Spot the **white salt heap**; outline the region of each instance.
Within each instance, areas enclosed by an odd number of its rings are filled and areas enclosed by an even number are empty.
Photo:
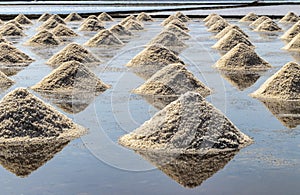
[[[60,44],[61,43],[57,37],[52,33],[46,30],[42,30],[35,35],[26,42],[25,45],[38,46],[55,46]]]
[[[173,152],[194,153],[198,153],[210,151],[221,152],[219,151],[235,150],[246,146],[252,143],[252,139],[243,133],[227,118],[217,109],[203,98],[200,94],[193,92],[187,92],[177,100],[171,103],[162,110],[157,113],[149,120],[132,132],[123,136],[119,140],[120,144],[131,149],[138,150],[156,151]]]
[[[226,35],[230,30],[234,29],[238,31],[244,35],[244,36],[248,38],[249,37],[241,28],[236,25],[229,25],[216,35],[215,36],[216,39],[220,39]]]
[[[283,34],[280,38],[286,40],[290,40],[294,38],[294,37],[300,33],[300,21],[299,21],[296,23]]]
[[[278,71],[266,81],[262,84],[260,88],[250,95],[256,98],[266,99],[285,100],[295,100],[299,101],[300,99],[300,65],[294,62],[290,62],[286,64]]]
[[[289,51],[293,51],[298,52],[300,51],[300,33],[292,39],[285,47],[282,48],[285,49]]]
[[[21,24],[14,20],[10,20],[8,21],[3,25],[11,24],[15,25],[17,27],[21,30],[24,30],[24,28]]]
[[[89,47],[93,47],[110,46],[121,46],[125,44],[121,41],[121,40],[108,30],[106,29],[100,31],[99,32],[87,41],[84,45],[88,46]]]
[[[163,21],[161,24],[162,26],[166,26],[167,25],[174,20],[177,20],[182,23],[184,22],[176,16],[174,15],[170,15],[169,17],[164,20]]]
[[[32,25],[33,24],[24,14],[20,14],[15,18],[14,19],[14,20],[23,25]]]
[[[153,38],[148,44],[148,45],[152,45],[161,44],[163,46],[167,47],[167,48],[171,47],[170,50],[173,47],[178,47],[183,48],[181,47],[186,47],[186,44],[179,39],[174,33],[167,31],[164,30]]]
[[[49,30],[53,29],[60,24],[56,21],[57,20],[51,19],[50,18],[42,24],[38,29],[39,30]]]
[[[215,32],[219,33],[220,32],[228,26],[230,25],[224,18],[223,20],[219,20],[214,24],[208,28],[208,31],[211,32]]]
[[[113,26],[109,29],[110,31],[111,32],[117,36],[121,38],[124,37],[132,36],[132,35],[131,31],[128,30],[123,26],[119,24],[117,24]]]
[[[125,24],[130,20],[136,20],[136,17],[134,15],[130,15],[128,16],[121,21],[120,22],[119,24],[124,25]]]
[[[189,22],[191,19],[187,16],[181,12],[177,12],[176,11],[175,16],[181,20],[183,22]]]
[[[99,19],[97,20],[104,21],[113,21],[113,19],[110,15],[105,12],[102,12],[97,18]]]
[[[52,31],[53,34],[58,37],[74,37],[79,35],[73,31],[74,30],[68,28],[67,26],[60,24],[59,25],[55,27]]]
[[[136,31],[143,30],[144,28],[143,24],[135,20],[131,19],[127,21],[123,26],[128,30],[132,31]]]
[[[64,21],[59,15],[55,14],[51,16],[50,17],[46,22],[49,20],[55,20],[57,23],[66,25],[66,23]]]
[[[174,33],[177,37],[183,40],[186,40],[190,38],[191,36],[186,32],[177,26],[172,24],[169,24],[165,26],[164,29],[166,31]]]
[[[182,22],[177,19],[175,19],[173,20],[166,25],[166,26],[169,25],[174,25],[178,27],[186,32],[190,31],[189,30],[189,28]]]
[[[27,55],[15,47],[9,44],[5,43],[0,43],[0,63],[10,65],[14,65],[27,64],[32,62],[34,60]]]
[[[212,17],[219,16],[219,15],[215,13],[212,13],[210,14],[202,20],[204,21],[202,22],[206,22],[209,21]]]
[[[137,15],[136,19],[141,22],[150,22],[154,21],[152,17],[144,12],[141,12],[141,13]]]
[[[272,19],[266,16],[262,16],[260,17],[256,20],[252,22],[249,26],[255,29],[257,27],[264,21],[268,19],[271,20],[272,20]]]
[[[239,22],[252,22],[258,19],[260,17],[254,13],[251,12],[249,13],[239,20]]]
[[[267,32],[282,31],[282,30],[274,21],[270,19],[267,19],[265,20],[259,25],[254,29],[254,31]]]
[[[78,13],[77,13],[73,12],[69,14],[64,20],[64,22],[80,21],[83,19]]]
[[[1,89],[5,89],[9,87],[15,83],[13,80],[8,77],[1,71],[0,72],[0,92],[1,90]]]
[[[300,19],[300,17],[293,12],[289,12],[278,22],[283,23],[291,23],[298,22]]]
[[[208,28],[215,24],[216,22],[220,20],[224,20],[224,18],[219,15],[216,15],[212,16],[206,23],[205,21],[205,26],[209,27]]]
[[[103,25],[99,20],[92,19],[88,19],[84,21],[81,25],[79,29],[81,31],[97,31],[105,29]]]
[[[38,21],[43,22],[49,19],[49,18],[53,15],[48,13],[44,13],[39,17]]]
[[[11,23],[3,25],[0,29],[0,35],[3,36],[26,36],[20,28],[19,28],[15,25]]]

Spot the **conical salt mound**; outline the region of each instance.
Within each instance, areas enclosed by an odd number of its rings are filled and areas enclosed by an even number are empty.
[[[80,21],[83,19],[78,13],[72,12],[74,13],[70,13],[64,20],[64,22]]]
[[[52,46],[59,45],[61,43],[57,37],[52,33],[46,30],[44,30],[39,32],[31,38],[25,43],[25,45],[38,46]]]
[[[284,47],[282,48],[290,51],[294,51],[299,52],[300,50],[300,33],[296,36]]]
[[[174,33],[170,32],[164,30],[156,36],[150,41],[148,45],[152,45],[161,44],[162,46],[169,47],[184,47],[187,45],[179,39]]]
[[[186,32],[190,31],[189,30],[189,29],[184,23],[179,21],[178,19],[175,19],[173,20],[167,24],[170,25],[174,25],[178,27]]]
[[[131,20],[133,19],[129,20],[124,24],[124,27],[128,30],[137,31],[142,30],[144,29],[143,25],[135,20]]]
[[[300,19],[300,17],[293,12],[289,12],[278,22],[283,23],[289,23],[298,22]]]
[[[52,31],[53,34],[58,37],[74,37],[79,35],[73,31],[74,30],[68,28],[67,26],[60,24],[59,25],[55,27]]]
[[[209,21],[212,17],[219,16],[219,15],[215,13],[211,13],[213,14],[210,14],[202,20],[204,21],[202,22],[206,22]]]
[[[290,40],[294,38],[294,37],[300,33],[300,21],[299,21],[295,24],[284,33],[280,38],[286,40]]]
[[[113,19],[110,15],[105,12],[102,12],[97,18],[99,19],[97,20],[104,21],[113,21]]]
[[[209,27],[208,28],[215,24],[216,22],[220,20],[224,20],[224,18],[218,15],[214,15],[216,16],[212,16],[205,24],[205,26]]]
[[[99,21],[98,17],[95,15],[89,15],[84,21],[84,22],[90,19],[97,20]]]
[[[289,100],[300,100],[300,84],[299,86],[300,78],[300,65],[294,62],[290,62],[285,65],[277,72],[272,76],[257,90],[253,93],[250,95],[256,98],[267,99]]]
[[[31,63],[34,60],[27,55],[15,47],[9,44],[5,43],[0,43],[0,63],[5,64],[9,64],[14,65]]]
[[[64,21],[59,15],[55,14],[51,16],[50,17],[47,21],[50,20],[55,20],[57,23],[66,25],[66,23]]]
[[[87,41],[84,45],[91,47],[111,46],[122,46],[124,44],[121,40],[108,30],[105,29],[100,31],[97,34]]]
[[[48,20],[43,23],[39,28],[38,26],[38,30],[49,30],[53,29],[59,25],[59,24],[56,20],[52,19],[49,18]]]
[[[162,110],[157,113],[149,120],[132,132],[119,138],[119,143],[124,146],[136,150],[159,151],[169,152],[200,153],[210,151],[218,152],[238,149],[246,146],[252,143],[252,139],[240,131],[221,112],[203,98],[200,94],[193,92],[187,92],[177,100],[171,103]]]
[[[142,85],[133,91],[133,93],[145,95],[169,96],[178,96],[185,93],[189,91],[193,91],[198,92],[201,96],[205,97],[211,94],[212,91],[199,80],[189,71],[182,64],[178,63],[179,64],[171,64],[163,68],[157,72],[149,79]]]
[[[237,45],[229,51],[216,62],[215,66],[220,69],[225,70],[251,70],[249,71],[256,70],[265,70],[271,68],[271,65],[267,62],[258,56],[256,52],[254,51],[253,47],[249,47],[249,46],[243,43],[240,43]]]
[[[46,92],[61,93],[66,94],[82,92],[102,92],[109,88],[109,86],[105,84],[92,72],[84,65],[76,61],[69,61],[62,64],[39,82],[31,88],[37,91]]]
[[[6,89],[15,83],[15,82],[8,77],[2,72],[0,70],[0,92],[2,88],[3,89]]]
[[[132,35],[131,31],[128,30],[123,26],[119,24],[117,24],[113,26],[109,29],[110,31],[111,32],[117,36],[120,37],[128,36],[132,36]]]
[[[211,32],[215,32],[219,33],[220,32],[228,26],[230,25],[225,19],[223,20],[219,20],[213,25],[209,27],[208,31]]]
[[[48,13],[44,13],[39,17],[38,21],[46,21],[53,15]]]
[[[162,26],[166,26],[167,25],[174,20],[177,20],[182,23],[184,22],[176,16],[174,15],[170,15],[169,17],[164,20],[161,24]]]
[[[34,24],[30,21],[32,20],[30,20],[23,14],[19,14],[14,20],[23,25],[29,25]]]
[[[129,21],[132,20],[136,20],[136,17],[133,15],[129,15],[131,16],[128,16],[122,20],[119,24],[124,25]]]
[[[261,23],[268,19],[270,19],[270,20],[272,19],[266,16],[262,16],[260,17],[256,20],[252,22],[249,26],[253,28],[254,28],[258,27]]]
[[[172,24],[168,24],[170,25],[166,25],[164,28],[164,30],[175,34],[177,37],[183,40],[186,40],[190,38],[191,36],[186,32],[177,26],[176,26]]]
[[[150,22],[154,21],[152,17],[144,12],[142,12],[135,18],[139,21],[144,22]]]
[[[243,43],[249,46],[254,47],[247,37],[246,37],[241,33],[238,31],[234,29],[233,29],[229,31],[225,36],[218,40],[218,42],[214,45],[211,47],[213,48],[221,50],[228,51],[237,45],[237,44],[242,43]]]
[[[24,30],[24,28],[21,24],[14,20],[10,20],[8,21],[3,25],[12,24],[13,24],[21,30]]]
[[[4,43],[12,45],[12,43],[0,35],[0,43]]]
[[[230,30],[234,29],[238,31],[244,35],[244,36],[248,38],[249,37],[241,28],[236,25],[230,25],[225,28],[215,36],[216,39],[220,39],[226,35]]]
[[[6,24],[0,28],[0,34],[3,36],[26,36],[20,28],[19,28],[15,25],[11,23],[10,24]]]
[[[189,22],[191,19],[187,16],[181,12],[177,12],[176,11],[175,16],[181,20],[181,21],[185,22]]]
[[[81,31],[97,31],[105,29],[101,22],[97,20],[91,19],[87,19],[89,20],[85,20],[81,25],[79,29]]]
[[[91,52],[80,45],[76,43],[70,43],[64,48],[60,51],[51,57],[47,62],[47,64],[51,65],[56,67],[62,64],[62,63],[70,61],[75,60],[79,62],[85,64],[98,63],[101,61],[95,57]]]
[[[258,26],[254,29],[254,31],[267,32],[282,31],[282,30],[274,21],[270,19],[267,19],[265,20]]]
[[[253,22],[259,18],[259,16],[254,13],[251,12],[249,13],[239,20],[239,22]]]
[[[0,142],[10,143],[15,142],[19,143],[22,141],[36,141],[45,139],[50,138],[60,139],[67,138],[74,138],[78,137],[86,131],[83,128],[76,124],[70,119],[64,115],[55,110],[52,106],[46,104],[41,100],[32,94],[24,88],[18,88],[11,92],[6,95],[0,102],[0,117],[2,120],[0,127]]]

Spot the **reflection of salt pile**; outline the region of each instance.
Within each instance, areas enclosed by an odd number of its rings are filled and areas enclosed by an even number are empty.
[[[99,31],[97,34],[87,41],[84,45],[91,47],[111,46],[120,46],[124,44],[121,40],[108,30],[106,29]]]
[[[55,20],[49,18],[49,19],[42,24],[38,29],[41,30],[48,30],[53,29],[60,24]]]
[[[282,30],[274,21],[270,19],[267,19],[265,20],[253,30],[256,31],[271,32],[278,31],[282,31]]]
[[[120,37],[132,36],[132,35],[131,31],[128,30],[123,26],[119,24],[117,24],[113,26],[109,29],[110,31],[111,32],[117,36]]]
[[[177,19],[175,19],[173,20],[166,25],[174,25],[178,27],[186,32],[190,31],[189,30],[189,28],[182,22]]]
[[[183,40],[191,38],[190,37],[190,35],[186,32],[177,26],[176,26],[172,24],[168,24],[170,25],[166,25],[164,28],[165,31],[168,31],[173,33],[179,38]]]
[[[209,27],[208,31],[211,32],[220,32],[228,26],[230,25],[224,18],[223,20],[219,20],[214,24]]]
[[[12,144],[10,143],[0,144],[0,163],[4,168],[13,173],[17,176],[22,177],[26,177],[52,159],[56,153],[60,152],[69,142],[69,140],[51,140],[47,139],[48,140],[33,143],[31,142],[24,144]]]
[[[174,33],[170,32],[164,30],[156,36],[150,41],[148,45],[152,45],[159,44],[168,48],[171,47],[170,49],[172,50],[172,47],[181,47],[181,48],[186,46],[186,44],[179,39]]]
[[[289,23],[298,22],[300,19],[300,17],[293,12],[289,12],[278,22],[283,23]]]
[[[241,18],[239,22],[252,22],[258,19],[260,17],[258,16],[254,13],[251,12],[249,13],[242,18]]]
[[[251,138],[241,132],[218,110],[204,99],[200,94],[193,92],[187,92],[177,100],[171,103],[162,110],[157,113],[149,120],[132,132],[119,138],[119,143],[122,145],[135,150],[142,150],[172,152],[197,153],[211,150],[214,151],[235,150],[245,146],[252,142]]]
[[[91,52],[80,45],[76,43],[70,43],[64,48],[60,51],[52,56],[46,63],[52,66],[58,66],[63,63],[66,62],[70,61],[75,60],[81,63],[85,64],[98,63],[100,62]]]
[[[225,167],[228,162],[233,159],[238,152],[238,150],[233,151],[224,151],[216,153],[196,154],[171,153],[159,152],[153,152],[137,151],[137,153],[167,175],[181,185],[187,188],[194,188],[201,185],[204,181],[213,176],[217,172]]]
[[[44,30],[39,32],[31,38],[25,43],[26,45],[37,46],[48,46],[59,45],[60,43],[59,39],[52,33],[46,30]]]
[[[216,43],[211,47],[213,48],[221,50],[227,51],[231,49],[237,45],[237,44],[242,43],[243,43],[249,46],[253,46],[249,39],[246,37],[240,32],[234,29],[232,29],[224,36],[220,39],[219,39],[217,43]]]
[[[216,39],[220,39],[226,35],[230,30],[234,29],[240,32],[246,37],[248,37],[248,35],[239,27],[235,25],[229,25],[216,35],[215,36]]]
[[[44,78],[38,83],[31,88],[35,90],[43,92],[52,93],[56,93],[69,94],[81,92],[102,92],[109,88],[109,86],[105,84],[93,73],[84,65],[76,61],[69,61],[62,64],[57,68],[50,73],[49,75]]]
[[[194,91],[200,93],[204,97],[208,96],[212,91],[200,81],[189,71],[182,64],[178,63],[179,64],[171,64],[165,67],[158,71],[149,79],[142,85],[133,91],[134,93],[138,94],[147,95],[170,96],[178,96],[185,93],[189,91]]]
[[[180,60],[180,58],[171,51],[168,49],[162,46],[158,45],[153,45],[146,48],[138,54],[125,65],[127,66],[135,69],[142,74],[144,78],[148,79],[149,78],[155,73],[162,68],[170,64],[175,63],[180,63],[184,64],[184,62]]]
[[[29,25],[34,24],[23,14],[19,14],[14,20],[23,25]]]
[[[93,19],[88,19],[84,21],[81,25],[79,29],[81,31],[97,31],[105,29],[101,22],[97,20]]]
[[[277,72],[272,76],[257,90],[253,93],[251,95],[256,98],[269,99],[295,100],[300,100],[300,65],[294,62],[290,62],[285,65]]]
[[[254,51],[253,47],[249,47],[249,46],[243,43],[240,43],[237,45],[229,51],[216,62],[215,66],[220,69],[225,70],[265,70],[271,68],[271,65],[267,62],[258,56],[256,52]]]
[[[38,21],[45,21],[49,19],[49,18],[53,15],[48,13],[44,13],[39,17]]]
[[[66,23],[64,21],[59,15],[55,14],[51,16],[50,17],[47,21],[50,20],[55,20],[57,23],[66,25]]]
[[[25,35],[22,30],[15,25],[11,23],[3,25],[0,29],[0,34],[3,36],[25,36]]]
[[[82,17],[77,13],[73,12],[69,14],[64,20],[66,22],[77,21],[81,21],[82,19]]]
[[[300,33],[300,21],[299,21],[286,31],[281,37],[281,39],[290,40],[294,38],[294,37]]]
[[[299,52],[300,50],[300,33],[296,36],[284,47],[282,48],[290,51],[294,51]]]
[[[8,64],[14,65],[31,63],[34,60],[27,55],[15,47],[9,44],[4,43],[0,43],[0,62],[3,64]]]
[[[99,19],[97,20],[104,21],[113,21],[113,18],[105,12],[102,12],[97,18]]]
[[[13,143],[36,141],[54,138],[57,139],[65,139],[76,138],[83,134],[85,130],[64,115],[55,110],[52,106],[48,105],[25,89],[23,88],[19,88],[9,93],[1,100],[0,105],[0,117],[2,120],[0,127],[0,142]]]
[[[143,24],[135,20],[131,19],[129,20],[123,25],[127,30],[136,31],[142,30],[144,29]]]
[[[268,19],[270,20],[272,19],[266,16],[262,16],[260,17],[256,20],[252,22],[249,26],[253,28],[255,28],[259,26],[262,22]]]
[[[53,34],[58,37],[74,37],[79,35],[73,31],[66,26],[61,24],[60,24],[59,25],[55,27],[52,31]]]
[[[0,70],[0,90],[5,89],[6,89],[15,83],[14,82],[13,80],[12,80],[8,77],[2,72]]]
[[[141,14],[137,14],[139,15],[135,18],[139,21],[143,22],[146,21],[144,22],[149,22],[154,21],[152,17],[144,12],[139,13]]]

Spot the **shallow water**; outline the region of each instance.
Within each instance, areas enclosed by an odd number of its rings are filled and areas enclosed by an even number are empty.
[[[229,19],[230,23],[239,25],[250,37],[256,48],[257,53],[275,67],[258,77],[251,77],[246,81],[250,82],[248,89],[238,81],[246,79],[233,79],[229,76],[225,77],[211,66],[221,57],[219,52],[210,48],[216,41],[200,19],[196,19],[188,24],[192,38],[185,43],[189,46],[179,55],[188,66],[186,67],[215,92],[206,99],[220,109],[243,132],[253,138],[255,142],[250,146],[240,151],[227,161],[223,162],[225,167],[220,166],[220,170],[214,170],[202,184],[191,189],[184,187],[139,155],[118,145],[116,139],[136,128],[158,111],[157,109],[140,96],[129,92],[145,81],[134,74],[124,66],[129,60],[142,50],[149,40],[161,31],[161,18],[155,22],[145,24],[145,30],[141,32],[136,32],[133,38],[126,40],[126,45],[119,49],[103,49],[89,48],[104,62],[90,69],[106,83],[112,85],[111,89],[88,101],[88,106],[81,112],[74,114],[69,114],[51,100],[44,98],[40,94],[33,92],[81,125],[89,129],[89,133],[81,138],[73,141],[67,145],[50,160],[25,178],[18,177],[0,165],[0,172],[1,194],[143,194],[298,194],[300,190],[299,184],[300,176],[300,127],[290,129],[285,126],[258,100],[251,98],[248,94],[254,91],[269,77],[286,63],[300,58],[294,58],[292,54],[281,49],[285,43],[278,38],[282,33],[272,36],[251,31],[246,25],[238,23],[236,19]],[[48,58],[66,45],[44,49],[38,49],[22,45],[27,40],[34,34],[40,23],[35,22],[34,26],[24,32],[29,36],[19,39],[14,39],[15,45],[36,60],[12,77],[17,82],[11,88],[1,93],[1,97],[17,87],[29,87],[35,84],[50,72],[52,68],[45,64]],[[81,37],[71,40],[81,44],[87,41],[94,33],[85,33],[77,31],[79,23],[68,23]],[[175,169],[167,172],[182,175],[188,174],[193,175],[193,170],[184,169],[184,171]],[[110,23],[106,23],[106,28],[121,20]],[[150,160],[154,161],[151,156],[144,157]],[[297,117],[300,113],[294,113]],[[281,25],[284,29],[288,27]]]

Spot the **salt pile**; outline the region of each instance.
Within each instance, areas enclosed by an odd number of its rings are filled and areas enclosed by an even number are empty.
[[[176,11],[175,16],[181,20],[183,22],[189,22],[191,19],[187,16],[181,12],[177,12]]]
[[[19,14],[14,20],[21,24],[25,25],[29,25],[34,24],[23,14]]]
[[[95,15],[90,15],[83,21],[91,20],[89,19],[98,20],[100,22],[97,16]]]
[[[176,26],[172,24],[168,24],[170,25],[166,25],[164,28],[165,31],[168,31],[173,33],[179,38],[183,40],[189,39],[191,36],[186,32],[177,26]]]
[[[91,52],[80,45],[76,43],[70,43],[64,48],[60,51],[52,56],[47,62],[47,64],[51,65],[56,67],[62,64],[62,63],[70,61],[75,60],[79,62],[85,64],[98,63],[101,61],[94,56]]]
[[[11,92],[6,95],[0,102],[0,117],[2,120],[0,127],[0,142],[3,143],[3,142],[7,143],[16,142],[20,144],[20,142],[26,142],[44,140],[48,138],[62,139],[67,138],[76,138],[83,134],[86,131],[82,127],[74,123],[73,121],[57,111],[51,106],[46,104],[41,100],[32,94],[24,88],[18,88]]]
[[[298,22],[300,19],[300,17],[293,12],[289,12],[278,22],[283,23],[289,23]]]
[[[157,113],[149,120],[132,132],[123,136],[119,140],[120,144],[131,149],[138,150],[156,151],[173,152],[194,153],[198,153],[210,151],[222,151],[235,150],[246,146],[252,143],[251,138],[241,132],[216,108],[205,100],[200,94],[193,92],[187,92],[178,99],[170,104],[162,110]]]
[[[186,47],[186,44],[179,39],[174,33],[164,30],[152,39],[148,44],[148,45],[152,45],[161,44],[161,45],[171,49],[172,51],[172,47],[178,47],[183,48],[181,47]]]
[[[260,17],[254,13],[251,12],[249,13],[242,18],[241,18],[239,22],[252,22],[258,19]]]
[[[220,39],[226,35],[230,30],[234,29],[238,31],[244,35],[244,36],[248,38],[248,36],[241,28],[236,25],[229,25],[216,35],[215,36],[216,39]]]
[[[136,17],[133,15],[129,15],[131,16],[128,16],[122,20],[119,24],[124,25],[125,24],[130,20],[136,20]]]
[[[15,65],[31,63],[34,60],[27,55],[15,47],[9,44],[4,43],[0,43],[0,63],[5,64],[11,65]]]
[[[212,17],[219,16],[218,14],[213,13],[211,14],[210,14],[202,20],[204,21],[202,22],[206,22],[209,21]]]
[[[300,50],[300,33],[296,36],[284,47],[282,48],[290,51],[294,51],[299,52]]]
[[[295,24],[284,33],[281,37],[281,39],[290,40],[294,38],[294,37],[300,33],[300,21],[299,21]]]
[[[64,20],[64,22],[80,21],[83,19],[78,13],[77,13],[73,12],[69,14]]]
[[[216,22],[220,20],[224,20],[224,18],[218,15],[214,15],[216,16],[212,16],[205,24],[205,26],[209,27],[208,28],[215,24]]]
[[[26,36],[21,29],[16,26],[17,25],[11,24],[6,24],[0,28],[0,34],[3,36]]]
[[[300,78],[300,65],[294,62],[290,62],[286,64],[278,71],[272,76],[257,90],[253,93],[250,95],[256,98],[267,99],[288,100],[300,100],[300,84],[299,86]]]
[[[174,15],[170,15],[169,17],[164,20],[161,24],[162,26],[166,26],[167,25],[174,20],[178,20],[179,22],[183,23],[183,21]]]
[[[69,61],[62,64],[39,82],[31,88],[36,91],[42,92],[53,93],[71,94],[81,92],[103,92],[110,87],[104,83],[92,72],[83,64],[76,61]]]
[[[56,20],[52,19],[49,18],[49,19],[42,24],[38,29],[39,30],[48,30],[53,29],[59,25],[59,24]]]
[[[218,20],[216,23],[209,27],[208,31],[211,32],[215,32],[219,33],[220,32],[228,26],[230,25],[225,19],[223,20]]]
[[[167,24],[170,25],[174,25],[178,27],[186,32],[190,31],[189,30],[189,28],[182,22],[181,22],[177,19],[173,20]]]
[[[108,30],[114,34],[119,37],[123,37],[132,36],[132,35],[131,31],[128,30],[123,26],[119,24],[117,24],[113,26]]]
[[[127,63],[126,66],[132,68],[137,69],[144,74],[144,78],[148,79],[149,78],[155,73],[162,68],[170,64],[176,63],[180,63],[184,64],[184,62],[176,55],[173,52],[166,48],[162,46],[158,45],[151,45],[143,50]]]
[[[2,89],[6,89],[15,83],[15,82],[8,77],[1,71],[0,72],[0,90]]]
[[[272,19],[266,16],[262,16],[260,17],[249,25],[250,27],[254,28],[258,27],[261,23],[268,19],[270,20]]]
[[[274,21],[270,19],[267,19],[265,20],[258,26],[254,29],[254,31],[267,32],[282,31],[282,30]]]
[[[140,24],[142,23],[136,21],[136,20],[131,19],[127,21],[124,25],[124,26],[127,30],[136,31],[142,30],[144,29],[143,24]]]
[[[79,29],[81,31],[97,31],[105,29],[101,22],[97,20],[93,19],[88,19],[84,21],[81,25]]]
[[[152,17],[144,12],[142,12],[135,18],[139,21],[144,22],[150,22],[154,21]]]
[[[121,40],[108,30],[106,29],[103,30],[99,31],[97,34],[87,41],[84,45],[91,47],[111,46],[121,46],[125,44],[121,41]]]
[[[39,17],[38,21],[46,21],[53,15],[48,13],[44,13]]]
[[[55,46],[60,44],[61,43],[57,37],[52,33],[46,30],[44,30],[39,32],[31,38],[25,43],[25,45],[38,46]]]
[[[24,30],[24,28],[21,24],[14,20],[10,20],[6,22],[5,25],[9,24],[13,24],[21,30]]]
[[[254,51],[253,47],[251,47],[243,43],[240,43],[234,47],[218,60],[215,65],[218,68],[224,70],[252,70],[250,71],[257,70],[265,70],[271,68],[271,65],[263,59],[259,57],[257,53]]]
[[[193,73],[187,70],[180,62],[176,64],[171,64],[165,67],[158,71],[149,79],[143,84],[134,90],[133,89],[133,93],[145,95],[169,96],[178,96],[185,93],[189,91],[193,91],[198,92],[201,96],[205,97],[211,94],[212,91],[193,75]]]
[[[60,24],[59,25],[55,27],[52,31],[53,34],[58,37],[74,37],[79,35],[73,31],[66,26],[61,24]]]
[[[105,12],[102,12],[97,18],[99,19],[97,20],[104,21],[113,21],[113,19],[110,15]]]
[[[55,20],[57,23],[66,25],[66,23],[64,21],[59,15],[55,14],[51,16],[50,17],[47,21],[50,20]]]
[[[0,35],[0,43],[12,44],[12,43]]]
[[[254,47],[248,38],[243,35],[243,34],[238,31],[234,29],[233,29],[229,31],[225,36],[218,40],[218,42],[213,45],[212,48],[218,49],[221,50],[228,51],[237,45],[237,44],[242,43],[246,44],[246,45]]]

